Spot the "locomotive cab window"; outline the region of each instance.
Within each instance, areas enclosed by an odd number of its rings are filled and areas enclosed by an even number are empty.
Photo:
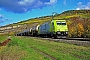
[[[66,25],[66,22],[62,22],[62,25]]]
[[[57,25],[66,25],[66,22],[57,22]]]
[[[62,25],[62,23],[61,22],[57,22],[57,25]]]

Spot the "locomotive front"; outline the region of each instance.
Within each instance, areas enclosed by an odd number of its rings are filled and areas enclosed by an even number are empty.
[[[66,20],[54,20],[52,24],[53,25],[54,35],[55,36],[67,36],[68,34],[68,29],[67,25]]]

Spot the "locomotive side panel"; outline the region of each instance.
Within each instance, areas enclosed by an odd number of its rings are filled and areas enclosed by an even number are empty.
[[[50,23],[48,22],[45,23],[39,26],[39,32],[37,33],[42,34],[48,34],[49,32],[50,27]]]

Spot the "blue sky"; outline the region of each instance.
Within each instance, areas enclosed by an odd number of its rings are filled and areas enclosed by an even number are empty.
[[[67,10],[74,10],[89,9],[90,11],[90,0],[0,0],[0,26],[4,26],[5,25],[14,23],[25,20],[32,18],[44,16],[51,15],[53,11],[54,12],[60,13]]]

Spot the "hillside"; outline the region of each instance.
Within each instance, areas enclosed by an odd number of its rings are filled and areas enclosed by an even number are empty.
[[[90,10],[67,10],[69,11],[65,11],[60,14],[55,15],[55,18],[65,19],[69,19],[73,17],[79,17],[87,19],[90,19],[89,15],[90,17]]]
[[[90,13],[90,10],[67,10],[69,11],[65,11],[60,14],[86,14]]]
[[[85,23],[85,24],[87,23],[90,22],[90,17],[89,16],[90,16],[90,10],[69,10],[69,11],[62,12],[61,14],[55,14],[53,19],[66,19],[68,24],[68,26],[70,30],[70,33],[75,32],[76,33],[75,31],[71,30],[71,26],[73,26],[74,27],[76,24],[73,25],[72,23],[73,23],[73,21],[80,24],[79,25],[81,25],[81,28],[83,26],[83,28],[84,30],[83,31],[85,31],[85,29],[89,29],[90,28],[90,25],[88,24],[87,27],[83,23]],[[17,23],[10,24],[5,26],[0,27],[0,35],[14,35],[14,34],[22,31],[26,29],[28,29],[39,24],[41,24],[48,21],[51,21],[52,18],[52,16],[43,16],[43,17],[32,18],[27,20],[29,20],[21,21],[21,22],[17,22]],[[85,33],[82,33],[82,31],[80,31],[80,34],[81,34],[80,36]],[[72,34],[69,35],[72,36]],[[81,21],[83,22],[81,23]],[[72,28],[73,30],[74,28]],[[79,28],[80,26],[78,27]],[[89,21],[87,22],[87,21]],[[86,21],[86,22],[85,21]],[[84,27],[85,26],[85,27]],[[75,29],[76,29],[76,28]],[[72,32],[71,31],[72,31]],[[88,33],[88,32],[87,33]]]

